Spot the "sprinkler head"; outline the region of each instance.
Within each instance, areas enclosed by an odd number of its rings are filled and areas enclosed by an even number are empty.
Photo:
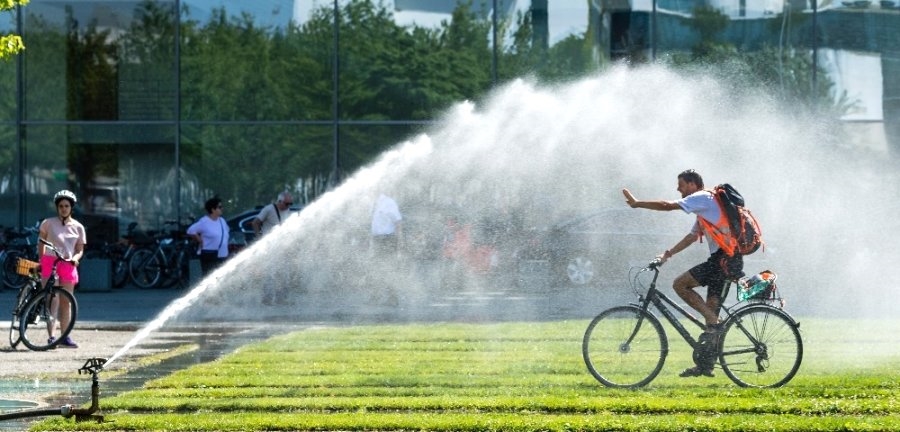
[[[78,371],[79,374],[83,374],[82,373],[95,375],[102,369],[104,364],[106,363],[107,359],[103,358],[89,358],[86,362]]]

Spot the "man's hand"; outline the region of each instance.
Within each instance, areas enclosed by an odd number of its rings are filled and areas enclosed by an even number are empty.
[[[636,199],[627,188],[622,190],[624,197],[625,195],[626,202],[630,207],[634,208],[637,201]]]

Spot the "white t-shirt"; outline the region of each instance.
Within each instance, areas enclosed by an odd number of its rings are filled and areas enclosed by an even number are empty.
[[[675,202],[686,212],[694,214],[714,224],[717,223],[721,216],[721,210],[714,197],[709,191],[701,190],[689,195]],[[703,232],[706,238],[710,253],[716,252],[719,248],[715,241],[712,240],[706,232]],[[700,234],[702,229],[698,221],[695,222],[690,232],[694,234]]]
[[[265,235],[271,231],[276,226],[280,224],[289,211],[287,208],[284,212],[277,211],[275,203],[264,206],[255,218],[261,221],[261,234]]]
[[[220,258],[228,257],[229,229],[224,219],[220,217],[216,220],[212,220],[209,216],[204,216],[186,230],[188,235],[200,235],[202,240],[201,250],[218,250],[217,256]]]
[[[381,193],[375,203],[373,210],[371,229],[371,233],[375,236],[386,235],[394,235],[397,225],[402,219],[397,203],[391,198]]]

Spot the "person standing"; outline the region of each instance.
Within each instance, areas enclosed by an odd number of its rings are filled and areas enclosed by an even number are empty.
[[[289,215],[290,208],[293,203],[291,194],[286,190],[278,195],[275,202],[264,207],[251,222],[254,230],[256,240],[272,231],[277,226],[281,224]],[[262,304],[266,305],[279,304],[285,305],[289,303],[287,300],[287,288],[283,280],[279,280],[271,275],[265,276],[266,282],[263,287]]]
[[[193,237],[198,243],[198,253],[200,258],[202,275],[206,276],[228,258],[229,229],[223,216],[223,207],[222,200],[216,196],[204,202],[207,215],[201,218],[187,229],[187,234]]]
[[[394,255],[398,253],[402,237],[402,215],[396,202],[397,201],[381,192],[378,197],[373,207],[371,226],[372,241],[372,245],[376,254],[381,256]]]
[[[371,245],[373,252],[375,271],[382,275],[396,272],[397,261],[402,241],[402,215],[395,200],[384,193],[380,193],[373,206],[371,225]],[[399,302],[391,280],[383,280],[387,290],[385,302],[390,305],[397,306]]]
[[[291,194],[287,191],[279,193],[275,202],[264,207],[251,222],[255,235],[255,239],[259,239],[263,235],[267,234],[284,220],[288,215],[290,208],[293,204]]]
[[[59,251],[66,261],[61,261],[57,267],[58,284],[63,289],[74,295],[74,288],[79,280],[77,268],[83,255],[86,242],[86,231],[83,225],[71,216],[77,201],[76,195],[72,192],[67,190],[61,190],[54,195],[53,201],[56,208],[56,216],[43,220],[39,227],[39,238],[48,242]],[[37,251],[40,258],[42,285],[48,282],[56,255],[40,241],[37,246]],[[72,318],[69,313],[70,309],[67,299],[60,298],[58,308],[58,320],[62,329],[68,326]],[[78,344],[68,335],[57,346],[68,348],[78,348]],[[55,323],[48,323],[49,344],[55,340]]]
[[[705,318],[706,328],[699,338],[700,346],[697,365],[682,372],[681,377],[714,376],[712,371],[715,360],[712,356],[722,330],[719,321],[718,313],[721,302],[721,293],[726,279],[742,275],[743,263],[742,256],[735,252],[726,215],[722,211],[712,192],[705,190],[702,177],[694,170],[685,170],[677,176],[677,189],[682,198],[674,201],[647,201],[637,200],[628,189],[622,189],[626,202],[631,208],[642,208],[661,211],[681,210],[696,215],[696,220],[688,234],[676,244],[658,257],[662,263],[700,239],[701,235],[706,236],[710,254],[709,260],[693,267],[676,278],[673,283],[673,288],[680,298]],[[694,289],[699,286],[707,286],[707,297],[705,301]]]

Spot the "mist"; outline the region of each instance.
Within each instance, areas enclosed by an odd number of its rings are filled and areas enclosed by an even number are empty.
[[[527,230],[541,230],[564,219],[605,208],[626,208],[620,189],[627,187],[640,199],[678,199],[676,174],[691,167],[701,173],[708,187],[727,182],[738,188],[761,225],[766,248],[744,259],[747,274],[769,269],[779,274],[778,288],[787,300],[787,310],[796,316],[833,317],[892,317],[900,289],[889,273],[900,259],[896,246],[898,179],[888,152],[850,147],[841,137],[841,125],[799,107],[785,106],[769,94],[738,91],[706,74],[683,74],[658,66],[635,68],[620,67],[571,83],[547,86],[524,79],[512,82],[477,102],[462,101],[445,113],[438,125],[397,145],[234,258],[195,288],[198,306],[187,304],[177,312],[179,320],[214,319],[300,321],[311,310],[329,310],[334,318],[354,320],[368,308],[381,318],[434,319],[424,306],[433,306],[442,293],[439,238],[448,218],[473,221],[516,213]],[[432,233],[418,240],[428,259],[406,256],[389,266],[372,258],[367,244],[371,205],[381,191],[395,198],[404,214],[407,234]],[[688,233],[694,218],[682,212],[652,212],[647,233],[667,232],[677,239]],[[511,296],[518,292],[512,277],[468,279],[460,291]],[[670,260],[663,272],[667,281],[706,258],[705,242]],[[296,305],[269,311],[256,305],[265,284],[288,288]],[[593,290],[599,299],[631,299],[629,287],[607,284]],[[663,236],[639,258],[649,260],[675,243]],[[393,289],[401,300],[396,308],[383,305],[379,294]],[[614,252],[608,258],[617,272],[633,264],[634,257],[622,255],[621,267]],[[522,319],[541,319],[544,308],[522,311]],[[523,287],[530,295],[540,291]],[[547,290],[569,289],[550,285]]]

